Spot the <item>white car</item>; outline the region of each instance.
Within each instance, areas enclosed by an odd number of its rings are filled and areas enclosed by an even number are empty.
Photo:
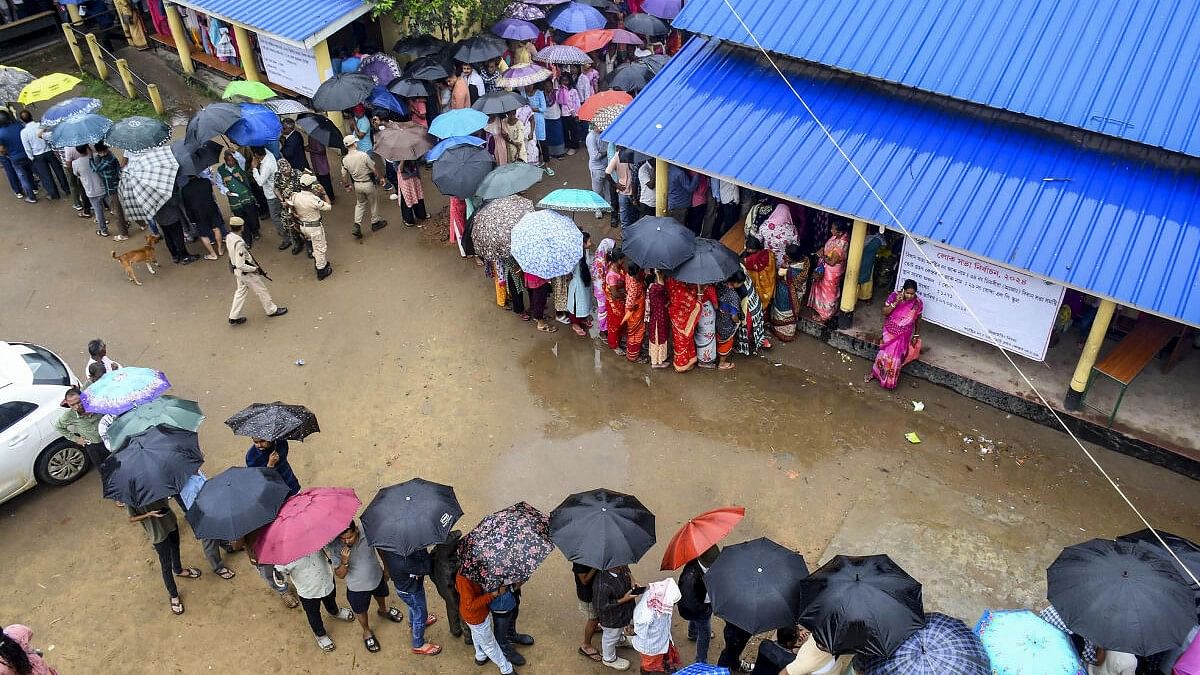
[[[77,381],[69,366],[50,350],[33,344],[16,342],[0,342],[0,503],[5,501],[41,483],[56,486],[68,485],[84,474],[91,464],[81,448],[60,435],[53,426],[65,410],[61,405],[65,391]]]

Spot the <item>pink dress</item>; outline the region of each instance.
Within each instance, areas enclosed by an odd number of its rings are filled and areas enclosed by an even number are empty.
[[[58,675],[58,671],[47,665],[39,655],[30,646],[32,631],[29,627],[19,624],[15,624],[4,628],[4,635],[18,644],[27,654],[31,666],[30,675]],[[16,671],[9,665],[0,660],[0,675],[17,675]]]
[[[597,330],[601,332],[606,332],[608,326],[607,322],[608,308],[607,299],[605,291],[605,282],[608,265],[608,254],[615,246],[615,241],[606,237],[599,245],[595,254],[592,269],[593,282],[592,287],[594,296],[596,300]]]

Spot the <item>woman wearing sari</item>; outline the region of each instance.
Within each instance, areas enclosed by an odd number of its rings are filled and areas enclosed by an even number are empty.
[[[631,261],[627,264],[627,270],[625,278],[625,309],[626,355],[627,359],[632,362],[646,362],[641,353],[646,334],[646,309],[647,289],[644,270]]]
[[[865,383],[877,378],[883,388],[890,390],[896,388],[900,371],[904,366],[918,357],[921,349],[920,336],[918,332],[923,306],[921,299],[917,295],[917,284],[913,279],[904,280],[902,290],[889,295],[883,308],[884,320],[880,347],[870,374],[865,379]]]
[[[702,295],[698,287],[667,277],[665,288],[668,298],[669,314],[673,339],[673,364],[676,372],[686,372],[696,365],[701,337],[698,331],[702,311],[701,304]],[[714,352],[710,361],[716,361]],[[709,344],[712,340],[706,340],[705,345]]]
[[[770,331],[783,342],[789,342],[795,339],[796,327],[796,312],[803,304],[808,291],[808,282],[810,261],[797,244],[789,244],[786,249],[783,264],[778,271],[777,285],[773,301],[770,306]]]
[[[831,235],[818,255],[819,259],[814,283],[807,303],[814,311],[819,321],[826,322],[834,316],[837,310],[841,284],[846,268],[846,258],[849,246],[849,237],[843,220],[838,219],[833,222]]]
[[[620,248],[615,248],[610,252],[603,282],[609,319],[608,323],[607,340],[609,347],[619,355],[624,355],[625,351],[621,347],[621,337],[625,330],[626,304],[625,274],[621,262],[624,256]]]
[[[781,203],[774,208],[769,217],[758,228],[758,236],[764,247],[773,253],[775,260],[779,261],[783,260],[787,245],[799,243],[798,231],[794,224],[792,213],[788,205]],[[769,300],[763,299],[764,306],[769,305]]]
[[[723,370],[732,369],[735,365],[728,360],[735,347],[737,336],[745,327],[746,321],[743,313],[741,296],[744,291],[743,287],[746,281],[745,275],[739,270],[733,277],[718,286],[715,325],[715,336],[717,359],[717,368]],[[749,295],[754,296],[752,290]]]
[[[753,290],[757,293],[761,306],[770,307],[776,291],[776,258],[773,252],[764,248],[763,243],[756,237],[750,237],[746,239],[745,249],[742,255],[742,263],[753,286]]]
[[[668,315],[668,295],[661,271],[655,270],[653,280],[647,291],[647,335],[649,356],[652,368],[664,368],[668,367],[669,353],[668,342],[671,330]]]
[[[607,302],[605,288],[605,281],[608,264],[608,257],[615,245],[614,239],[606,238],[600,242],[595,253],[592,265],[592,273],[593,281],[592,288],[596,303],[597,328],[601,337],[606,339],[608,326],[607,317]]]
[[[698,303],[698,316],[695,329],[695,358],[698,362],[699,367],[711,369],[716,367],[718,355],[716,324],[719,303],[716,290],[712,285],[697,287],[696,296]],[[679,364],[677,355],[675,364]],[[676,344],[676,355],[679,349]]]
[[[761,348],[770,348],[771,344],[767,337],[764,311],[758,295],[752,286],[746,283],[748,276],[742,271],[742,284],[737,288],[740,299],[741,319],[736,332],[734,349],[739,353],[748,356],[756,353]]]

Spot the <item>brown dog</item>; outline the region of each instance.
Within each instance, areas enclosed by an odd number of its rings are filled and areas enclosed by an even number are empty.
[[[155,274],[155,268],[158,264],[155,254],[155,246],[162,237],[152,234],[146,234],[146,246],[128,251],[122,254],[118,255],[116,251],[111,252],[113,259],[120,263],[128,277],[129,281],[138,285],[142,285],[136,276],[134,269],[134,263],[145,263],[149,272]]]

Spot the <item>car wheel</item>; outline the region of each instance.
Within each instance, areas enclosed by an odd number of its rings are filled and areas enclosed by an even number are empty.
[[[83,449],[74,444],[62,439],[44,450],[37,459],[34,467],[35,477],[39,483],[54,486],[66,485],[76,480],[86,472],[90,463]]]

